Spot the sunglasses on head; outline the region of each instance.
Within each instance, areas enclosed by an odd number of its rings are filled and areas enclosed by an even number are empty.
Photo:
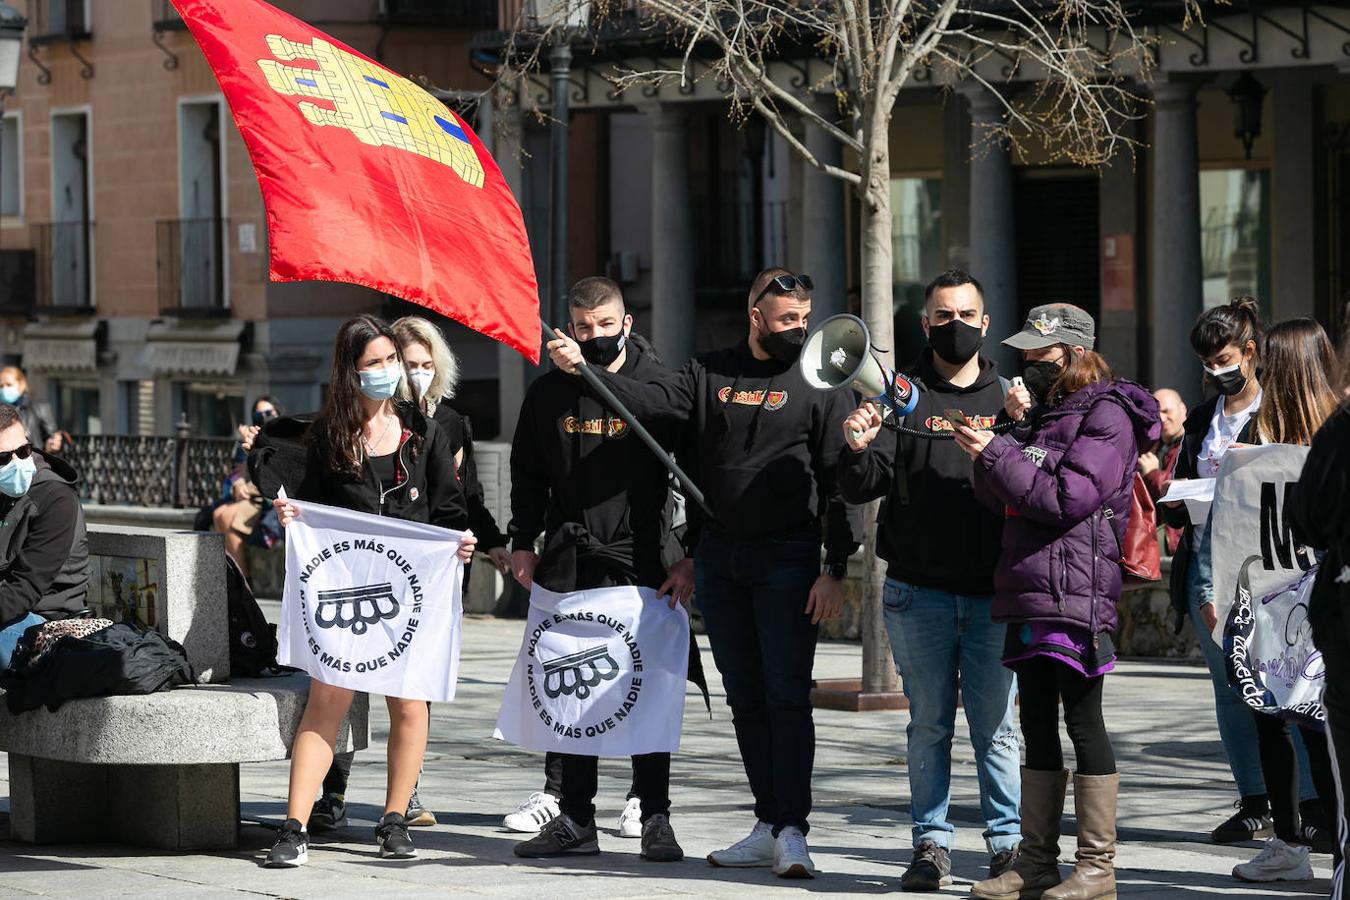
[[[11,451],[0,451],[0,467],[7,466],[15,456],[21,460],[28,459],[33,451],[33,447],[31,443],[26,443]]]
[[[814,289],[813,279],[807,274],[796,275],[782,274],[774,277],[756,297],[751,306],[755,306],[772,290],[777,288],[777,294],[785,294],[793,292],[798,287],[809,293]]]

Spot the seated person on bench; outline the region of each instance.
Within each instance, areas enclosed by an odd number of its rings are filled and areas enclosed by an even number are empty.
[[[0,403],[0,670],[5,669],[24,630],[38,623],[80,615],[84,611],[88,588],[90,565],[84,518],[76,486],[78,474],[67,462],[34,449],[15,406]]]

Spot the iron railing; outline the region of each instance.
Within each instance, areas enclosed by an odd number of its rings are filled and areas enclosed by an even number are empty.
[[[203,438],[181,435],[173,436],[74,435],[60,455],[74,466],[80,475],[81,500],[98,504],[192,509],[210,505],[220,494],[223,480],[233,468],[238,440],[231,438]]]
[[[33,311],[36,297],[36,271],[34,250],[13,249],[0,251],[0,315],[13,316],[27,316]]]
[[[381,9],[384,20],[392,24],[493,29],[498,27],[499,0],[382,0]]]
[[[71,221],[34,225],[36,264],[36,307],[42,311],[77,313],[92,312],[92,289],[91,250],[93,222]]]
[[[228,221],[220,218],[199,219],[165,220],[157,222],[157,275],[160,312],[167,315],[190,316],[206,316],[229,315],[225,287],[225,236],[228,232]]]
[[[27,36],[30,44],[36,44],[87,39],[90,35],[90,23],[86,17],[86,0],[29,0],[28,32]]]

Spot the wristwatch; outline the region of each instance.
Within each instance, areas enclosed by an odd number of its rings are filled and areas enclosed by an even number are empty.
[[[827,563],[824,568],[824,573],[837,580],[844,580],[847,574],[847,563]]]

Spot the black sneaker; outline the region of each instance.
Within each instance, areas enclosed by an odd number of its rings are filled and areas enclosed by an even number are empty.
[[[291,868],[307,864],[308,833],[297,819],[287,819],[282,826],[277,840],[265,859],[263,865],[270,868]]]
[[[410,827],[426,827],[435,826],[437,822],[434,813],[421,804],[417,789],[414,788],[405,814],[406,824]]]
[[[1018,857],[1018,848],[1014,848],[996,852],[991,855],[989,867],[989,879],[995,879],[1011,870]]]
[[[649,861],[660,862],[680,862],[684,856],[682,849],[676,839],[673,829],[665,815],[657,814],[649,818],[642,826],[641,843],[641,857]]]
[[[581,826],[564,813],[560,813],[543,826],[538,835],[514,845],[514,855],[524,858],[543,858],[574,855],[595,855],[599,854],[598,835],[594,820],[588,826]]]
[[[901,879],[900,886],[903,891],[937,891],[942,887],[951,884],[951,865],[948,851],[930,840],[923,840],[914,850],[912,862]]]
[[[1273,821],[1270,815],[1268,798],[1265,794],[1242,798],[1233,804],[1237,812],[1211,832],[1211,838],[1215,843],[1226,844],[1267,838],[1273,836]]]
[[[315,833],[321,833],[333,831],[346,826],[347,818],[345,796],[341,794],[326,793],[313,805],[308,824],[311,831]]]
[[[1330,854],[1334,853],[1336,842],[1335,828],[1331,826],[1330,817],[1326,815],[1326,810],[1320,799],[1316,798],[1299,802],[1301,823],[1296,843],[1309,847],[1312,852]]]
[[[379,847],[379,854],[382,859],[407,859],[416,857],[417,853],[407,832],[407,822],[404,816],[396,812],[392,812],[385,815],[375,829],[375,833]]]

